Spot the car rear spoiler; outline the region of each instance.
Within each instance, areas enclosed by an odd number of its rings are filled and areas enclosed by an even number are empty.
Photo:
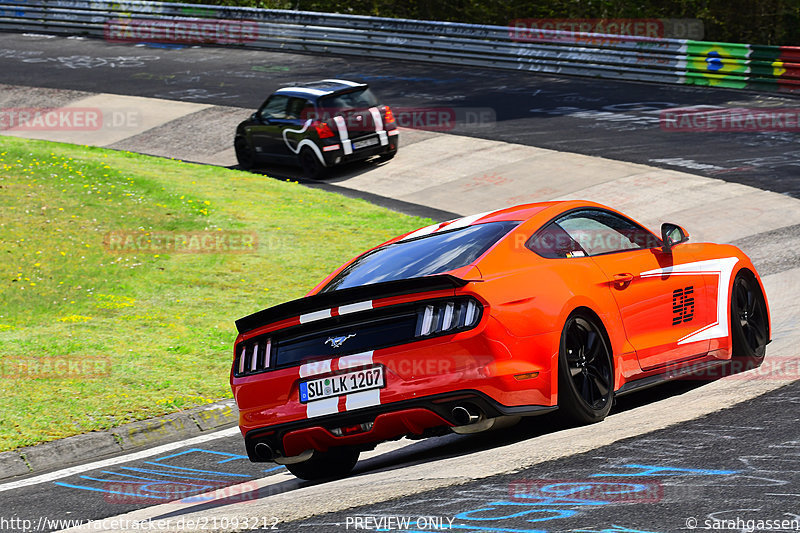
[[[263,325],[298,316],[304,314],[364,301],[415,293],[460,288],[470,282],[447,274],[437,275],[391,281],[360,286],[316,294],[280,304],[239,319],[235,322],[238,333],[245,333]]]

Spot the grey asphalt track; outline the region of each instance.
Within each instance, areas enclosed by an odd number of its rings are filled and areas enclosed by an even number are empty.
[[[800,131],[720,132],[666,132],[659,121],[662,110],[696,106],[800,109],[798,99],[784,94],[763,94],[735,90],[563,77],[448,65],[429,65],[403,61],[326,57],[228,48],[172,47],[160,45],[113,44],[95,40],[0,34],[0,67],[6,84],[152,97],[178,101],[256,109],[275,88],[287,83],[332,77],[367,81],[385,101],[400,111],[400,126],[428,127],[435,130],[645,164],[707,176],[800,197]],[[413,112],[421,107],[436,111],[429,116]],[[199,130],[187,135],[203,135]]]

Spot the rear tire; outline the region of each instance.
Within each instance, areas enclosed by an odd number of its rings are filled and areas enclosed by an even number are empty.
[[[743,370],[748,370],[760,366],[764,359],[769,335],[768,326],[768,315],[765,299],[760,287],[754,275],[748,271],[740,271],[734,281],[731,293],[730,312],[732,348],[732,359],[743,365]]]
[[[614,387],[614,375],[612,355],[601,326],[597,319],[587,313],[575,312],[567,320],[562,331],[559,350],[558,373],[558,397],[559,411],[571,421],[580,424],[588,424],[602,421],[608,414],[613,403]]]
[[[376,162],[380,163],[384,162],[389,161],[395,157],[397,153],[396,151],[390,153],[379,155]]]
[[[234,146],[239,168],[243,170],[249,170],[253,168],[255,163],[255,158],[252,150],[244,137],[235,137]]]
[[[300,152],[298,158],[305,177],[316,180],[324,178],[327,174],[327,168],[322,164],[317,156],[311,148],[303,148]]]
[[[346,476],[351,472],[358,460],[360,452],[350,448],[333,448],[325,452],[315,451],[311,458],[307,461],[299,463],[284,465],[292,474],[301,479],[308,480],[315,480],[337,478]]]

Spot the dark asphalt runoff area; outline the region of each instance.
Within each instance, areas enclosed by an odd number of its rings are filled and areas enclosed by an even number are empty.
[[[287,524],[286,531],[305,533],[376,530],[409,533],[444,531],[511,533],[564,532],[599,533],[661,533],[685,531],[772,532],[800,531],[800,383],[796,382],[757,398],[699,419],[626,440],[586,453],[537,465],[512,474],[502,475],[383,503]],[[465,450],[454,450],[464,452],[464,461],[471,460]]]
[[[786,513],[800,513],[800,382],[698,420],[617,443],[589,453],[538,465],[518,473],[493,477],[377,505],[314,518],[307,521],[275,524],[278,530],[288,532],[332,532],[354,530],[356,517],[374,520],[392,516],[392,529],[382,529],[370,521],[372,531],[433,531],[434,518],[454,530],[505,532],[556,531],[630,531],[657,532],[680,531],[685,519],[744,509],[740,515],[779,518]],[[184,498],[188,508],[159,515],[159,519],[179,520],[182,515],[233,503],[241,504],[315,484],[293,478],[259,489],[254,485],[255,479],[287,472],[273,463],[253,464],[246,457],[241,436],[234,435],[195,445],[183,446],[158,454],[101,467],[86,465],[68,476],[0,492],[0,532],[54,531],[65,527],[63,520],[97,520]],[[358,463],[352,475],[394,470],[454,456],[469,462],[472,453],[526,440],[534,448],[539,436],[569,428],[555,414],[525,419],[521,424],[505,430],[472,435],[451,435],[427,439]],[[690,380],[671,383],[619,398],[609,417],[704,386],[703,382]],[[414,527],[399,528],[398,520],[413,517]],[[415,524],[418,517],[430,517],[427,529]],[[8,481],[17,482],[42,475],[36,474]],[[211,503],[209,493],[220,499]]]
[[[679,85],[667,85],[545,75],[535,73],[363,58],[304,55],[229,48],[171,47],[164,45],[111,44],[100,40],[0,34],[0,66],[5,84],[113,93],[256,109],[273,90],[285,84],[330,77],[367,81],[384,101],[396,109],[400,125],[416,127],[639,163],[712,177],[800,197],[800,131],[769,131],[753,132],[665,131],[660,120],[663,110],[693,106],[716,106],[730,108],[775,108],[800,110],[800,99],[787,95]]]

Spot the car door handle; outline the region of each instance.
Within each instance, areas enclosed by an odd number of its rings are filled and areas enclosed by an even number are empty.
[[[631,273],[618,273],[613,276],[614,282],[618,284],[622,284],[629,283],[633,280],[635,276]]]

